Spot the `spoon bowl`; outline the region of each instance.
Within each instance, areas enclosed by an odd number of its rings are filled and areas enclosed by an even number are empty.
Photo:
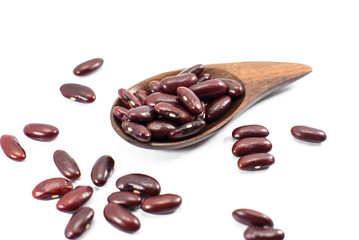
[[[236,63],[226,63],[205,65],[203,73],[210,73],[212,79],[217,78],[229,78],[240,82],[244,88],[244,93],[240,98],[232,99],[232,103],[229,110],[219,118],[212,122],[207,124],[203,130],[193,137],[178,141],[162,141],[152,140],[148,142],[141,142],[125,134],[121,128],[121,123],[114,115],[112,111],[115,106],[123,106],[118,97],[111,108],[111,124],[115,131],[125,140],[130,143],[139,147],[151,149],[176,149],[186,147],[194,144],[213,136],[222,127],[238,114],[242,113],[264,97],[306,75],[312,71],[311,67],[303,64],[278,62],[238,62]],[[176,75],[184,69],[162,73],[144,80],[129,88],[128,90],[133,93],[140,89],[144,90],[149,92],[149,83],[154,80],[159,81],[165,77]]]

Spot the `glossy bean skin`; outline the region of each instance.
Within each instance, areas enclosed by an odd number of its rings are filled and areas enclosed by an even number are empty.
[[[66,193],[62,196],[57,203],[56,207],[59,211],[68,212],[74,211],[80,207],[92,197],[93,191],[92,187],[88,186],[77,186],[76,188]]]
[[[224,114],[230,107],[232,100],[231,102],[231,97],[227,95],[225,95],[223,96],[218,98],[209,103],[206,107],[206,118],[205,118],[207,122],[211,122],[215,120]]]
[[[152,136],[151,132],[144,126],[138,123],[127,121],[123,121],[125,122],[122,122],[121,126],[124,133],[131,136],[136,139],[142,142],[147,142],[151,140]]]
[[[34,123],[30,123],[25,126],[23,130],[24,134],[30,138],[34,140],[46,142],[52,141],[54,139],[58,136],[59,132],[58,128],[48,124]]]
[[[107,181],[113,170],[115,163],[114,159],[110,156],[108,155],[104,155],[99,158],[95,163],[92,169],[91,173],[91,177],[92,181],[96,186],[100,187],[105,185]]]
[[[199,77],[198,78],[198,82],[206,81],[211,79],[211,74],[209,73],[205,73]]]
[[[148,96],[145,101],[145,105],[147,105],[153,107],[158,103],[163,102],[177,104],[181,104],[181,103],[177,95],[175,95],[159,92],[155,92],[157,93],[153,93]]]
[[[0,140],[0,144],[6,156],[11,159],[18,162],[23,161],[26,157],[26,153],[24,149],[21,146],[19,142],[15,136],[5,134],[1,136]]]
[[[198,114],[202,113],[203,109],[203,107],[201,101],[193,92],[193,91],[186,87],[178,87],[177,90],[177,95],[179,98],[179,99],[185,108],[193,114]]]
[[[198,113],[195,117],[195,120],[205,120],[206,116],[206,105],[202,100],[201,103],[203,110],[199,115]]]
[[[147,196],[155,196],[160,194],[161,189],[160,185],[158,181],[152,177],[144,174],[134,173],[132,174],[128,174],[121,177],[116,181],[116,187],[122,191],[132,191]]]
[[[62,196],[73,189],[73,187],[72,183],[68,180],[64,178],[51,178],[43,181],[36,185],[32,192],[32,196],[36,199],[45,200],[55,199],[60,197]]]
[[[237,164],[239,169],[243,170],[252,171],[261,170],[269,168],[270,166],[274,164],[275,160],[273,156],[271,154],[267,153],[253,153],[251,154],[245,155],[239,158]]]
[[[142,106],[128,110],[127,115],[130,121],[141,122],[148,122],[154,120],[156,117],[155,111],[154,111],[153,107],[150,107],[146,105]]]
[[[324,131],[322,130],[306,126],[300,125],[292,127],[291,132],[292,136],[299,140],[315,143],[320,143],[326,140],[327,137]]]
[[[124,207],[132,209],[140,205],[142,201],[142,197],[138,194],[132,192],[126,191],[121,191],[119,192],[115,192],[110,195],[109,195],[108,199],[107,199],[109,203],[112,203],[124,206]]]
[[[162,92],[164,92],[172,94],[176,94],[177,92],[177,88],[181,86],[188,87],[189,87],[198,82],[198,78],[194,74],[190,73],[187,73],[183,74],[175,76],[171,76],[163,78],[160,82],[160,88]]]
[[[206,125],[206,122],[203,120],[195,120],[197,121],[192,121],[182,125],[169,132],[168,136],[170,140],[178,140],[187,138],[195,135],[201,131]]]
[[[228,87],[228,91],[227,94],[232,97],[234,98],[238,98],[239,97],[244,93],[244,89],[241,83],[232,79],[219,78],[219,80],[223,81],[227,86]]]
[[[226,94],[228,89],[227,85],[223,82],[219,80],[213,79],[212,80],[204,81],[193,85],[189,87],[198,97],[200,99],[204,101],[208,101],[217,98]]]
[[[251,137],[266,137],[270,134],[269,133],[268,129],[263,126],[259,125],[246,125],[235,128],[232,132],[232,137],[236,139],[239,139]]]
[[[268,139],[260,137],[261,138],[253,137],[251,138],[246,138],[238,140],[233,146],[232,148],[232,152],[234,156],[239,157],[249,154],[254,153],[264,153],[268,152],[272,149],[272,145],[270,141]]]
[[[140,100],[136,97],[129,91],[123,88],[122,88],[118,90],[118,93],[120,100],[125,107],[130,109],[131,108],[135,108],[141,106],[142,106],[142,104]]]
[[[63,84],[60,88],[60,91],[64,97],[65,97],[71,100],[82,103],[91,103],[95,101],[96,100],[96,96],[93,90],[90,88],[86,86],[78,84],[70,83],[65,83],[67,84]]]
[[[154,139],[160,139],[158,140],[168,139],[168,134],[177,127],[177,124],[167,120],[163,120],[162,119],[158,120],[155,120],[150,122],[146,124],[146,128],[151,132],[153,140]]]
[[[151,81],[149,84],[149,89],[151,93],[159,92],[161,91],[160,82],[158,81]]]
[[[134,94],[134,96],[138,98],[141,102],[143,105],[145,102],[145,100],[148,95],[149,94],[145,91],[141,89],[138,89]]]
[[[96,58],[89,60],[78,65],[73,71],[74,74],[78,76],[83,76],[89,74],[97,69],[101,66],[102,66],[103,62],[104,62],[102,58]]]
[[[271,218],[264,214],[255,210],[242,208],[243,209],[238,209],[232,212],[232,215],[235,220],[243,224],[248,226],[267,227],[273,227],[273,222]]]
[[[143,201],[141,205],[141,209],[146,212],[156,214],[168,214],[173,212],[178,208],[179,208],[182,202],[182,198],[178,195],[172,194],[164,194],[160,195],[147,198]]]
[[[120,230],[130,233],[137,231],[140,227],[140,223],[139,219],[123,206],[112,203],[109,203],[105,206],[104,211],[104,215],[107,221]]]
[[[123,122],[128,120],[128,116],[127,114],[129,109],[126,108],[121,106],[115,106],[113,109],[113,113],[119,121]]]
[[[63,176],[67,177],[69,179],[74,180],[78,179],[81,175],[81,172],[75,160],[65,151],[61,150],[54,151],[53,158],[56,166]]]
[[[193,66],[185,69],[181,71],[178,75],[182,75],[187,73],[191,73],[196,75],[198,77],[202,73],[204,69],[204,65],[202,64],[197,64]]]
[[[194,120],[194,116],[188,111],[184,108],[178,105],[162,102],[155,105],[154,109],[157,114],[168,120],[183,124]]]
[[[69,239],[74,239],[82,235],[89,227],[89,226],[93,219],[94,215],[94,210],[88,207],[83,207],[74,212],[67,225],[65,229],[65,237]]]
[[[247,240],[283,240],[285,236],[284,232],[282,230],[273,228],[266,228],[251,226],[252,227],[248,227],[244,233],[244,238]]]

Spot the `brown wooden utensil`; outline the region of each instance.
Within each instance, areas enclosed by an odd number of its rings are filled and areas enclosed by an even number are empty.
[[[312,71],[311,67],[303,64],[278,62],[240,62],[236,63],[231,63],[213,64],[205,65],[204,73],[210,73],[212,79],[217,78],[230,78],[241,82],[244,87],[245,91],[242,97],[233,100],[230,109],[218,119],[210,123],[198,134],[190,138],[179,141],[152,141],[144,143],[137,140],[125,134],[121,128],[121,123],[114,115],[112,111],[115,106],[121,105],[121,101],[118,97],[111,108],[111,123],[115,131],[124,139],[128,142],[139,147],[153,149],[176,149],[186,147],[192,145],[208,138],[213,135],[222,127],[238,114],[243,112],[249,108],[261,99],[273,92],[285,86],[306,75]],[[159,81],[165,77],[177,75],[182,69],[178,70],[162,73],[142,81],[127,89],[134,94],[139,88],[149,92],[148,84],[155,79]]]

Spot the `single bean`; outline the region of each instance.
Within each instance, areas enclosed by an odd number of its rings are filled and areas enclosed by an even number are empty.
[[[130,121],[141,122],[148,122],[154,120],[156,117],[155,111],[154,111],[153,107],[150,107],[146,105],[138,107],[128,110],[127,115]]]
[[[57,137],[59,133],[59,132],[58,128],[48,124],[32,123],[26,125],[23,130],[24,134],[30,138],[38,141],[42,141],[46,142],[51,141]]]
[[[150,141],[152,136],[150,131],[144,126],[138,123],[126,121],[122,122],[121,126],[124,133],[131,136],[136,139],[142,142],[146,142]]]
[[[204,101],[206,101],[214,99],[226,94],[228,89],[227,85],[223,82],[219,80],[214,79],[202,82],[193,85],[189,87],[198,97],[200,99]]]
[[[116,117],[116,118],[122,122],[123,122],[128,120],[128,116],[127,114],[129,109],[126,108],[121,106],[115,106],[113,109],[113,113]]]
[[[266,228],[258,227],[250,226],[252,227],[248,227],[244,233],[244,238],[247,240],[283,240],[285,236],[284,232],[282,230],[273,228]]]
[[[244,170],[252,171],[256,170],[260,170],[269,168],[275,161],[274,157],[271,154],[267,153],[253,153],[251,154],[245,155],[239,158],[238,162],[237,164],[239,169]]]
[[[89,60],[78,65],[73,71],[74,74],[78,76],[83,76],[88,74],[99,68],[103,63],[104,62],[102,58],[96,58]]]
[[[62,150],[58,150],[54,152],[53,157],[56,166],[63,176],[67,177],[69,179],[74,180],[78,179],[81,175],[80,169],[79,168],[75,160],[66,152]]]
[[[110,195],[109,195],[108,199],[107,199],[109,203],[112,203],[124,206],[125,207],[133,209],[134,208],[140,205],[142,201],[142,197],[138,194],[132,192],[126,191],[122,191],[118,192],[115,192]]]
[[[268,129],[263,126],[259,125],[243,125],[245,126],[241,126],[234,129],[232,133],[232,137],[236,139],[239,139],[251,137],[265,137],[269,135],[269,133]]]
[[[108,203],[105,207],[104,209],[104,213],[105,219],[115,227],[125,232],[129,232],[129,233],[137,231],[140,227],[140,223],[139,219],[123,206],[112,203]]]
[[[178,75],[187,74],[185,73],[190,73],[194,74],[198,77],[203,71],[204,69],[204,65],[202,64],[198,64],[196,65],[195,65],[191,67],[185,69],[181,71]]]
[[[73,189],[73,187],[72,183],[68,180],[64,178],[51,178],[43,181],[36,185],[32,192],[32,196],[36,199],[47,200],[54,199],[58,198],[62,196]]]
[[[155,196],[160,194],[161,189],[160,185],[158,181],[152,177],[144,174],[135,173],[131,174],[128,174],[121,177],[116,181],[116,187],[122,191],[131,191],[144,195],[151,196]]]
[[[183,74],[175,76],[171,76],[163,78],[160,82],[160,88],[162,92],[164,92],[172,94],[176,94],[177,90],[177,88],[181,86],[188,87],[189,87],[198,82],[198,78],[194,74],[190,73],[187,73]]]
[[[264,214],[255,210],[242,208],[243,209],[238,209],[232,212],[232,215],[235,220],[243,224],[248,226],[267,227],[273,227],[273,222],[271,218]]]
[[[182,86],[177,88],[177,94],[181,102],[185,107],[188,110],[192,113],[195,114],[199,114],[203,112],[203,107],[201,103],[201,101],[193,92],[193,91],[186,87],[185,87]]]
[[[82,206],[82,205],[90,199],[93,193],[93,191],[92,187],[88,186],[77,186],[76,188],[64,194],[58,201],[56,206],[58,210],[65,212],[70,212],[75,210]]]
[[[190,137],[195,135],[201,131],[206,125],[206,122],[203,120],[195,120],[197,121],[192,121],[177,127],[168,134],[169,139],[174,140],[178,140]]]
[[[65,237],[69,239],[73,239],[78,237],[82,235],[84,231],[88,229],[92,220],[94,216],[94,210],[88,207],[83,207],[74,212],[67,225],[65,229]]]
[[[181,104],[181,103],[177,95],[174,95],[160,92],[156,92],[151,94],[145,99],[145,105],[147,105],[153,107],[158,103],[163,102],[177,104]]]
[[[202,100],[201,103],[203,110],[199,115],[198,113],[195,117],[195,120],[205,120],[206,116],[206,105]]]
[[[198,82],[206,81],[211,79],[211,74],[209,73],[205,73],[198,78]]]
[[[83,103],[91,103],[95,101],[96,97],[94,91],[90,88],[86,86],[78,84],[70,83],[66,83],[68,84],[63,84],[60,88],[60,90],[63,96],[70,99],[71,100]]]
[[[230,108],[231,102],[231,97],[227,95],[225,95],[223,96],[218,98],[209,103],[206,107],[206,116],[205,120],[208,122],[211,122],[215,120],[221,116]]]
[[[146,124],[146,128],[151,132],[152,136],[152,138],[157,139],[167,139],[168,137],[169,132],[170,132],[177,127],[177,124],[167,120],[161,120],[163,119],[159,120],[155,120],[150,122]]]
[[[177,208],[179,208],[182,202],[182,198],[178,195],[172,194],[162,194],[164,195],[160,195],[147,198],[143,201],[141,205],[141,209],[146,212],[156,214],[166,214],[174,212]]]
[[[151,93],[160,92],[161,90],[160,86],[160,82],[158,81],[154,81],[156,80],[152,81],[149,83],[149,89]]]
[[[320,143],[326,140],[327,137],[324,131],[322,130],[306,126],[299,125],[297,126],[292,127],[291,132],[292,136],[296,138],[297,139],[304,141],[316,143]]]
[[[183,124],[194,120],[194,116],[188,111],[184,108],[178,105],[169,103],[162,102],[157,104],[154,107],[155,112],[166,119]]]
[[[223,81],[227,86],[228,87],[228,91],[227,94],[232,97],[234,98],[238,98],[239,97],[244,93],[244,89],[241,83],[235,80],[231,79],[219,78],[219,80]]]
[[[24,149],[21,146],[19,142],[15,136],[5,134],[3,135],[2,135],[0,140],[0,144],[6,156],[13,160],[18,161],[23,161],[26,157],[26,153]]]
[[[270,141],[267,139],[262,137],[258,138],[257,137],[253,137],[251,138],[246,138],[238,140],[233,146],[232,148],[232,152],[234,156],[239,157],[249,154],[254,153],[263,153],[268,152],[272,149],[272,145]]]
[[[118,93],[120,100],[126,108],[135,108],[141,106],[142,106],[142,104],[140,100],[136,97],[129,91],[123,88],[122,88],[118,90]]]
[[[99,158],[95,163],[92,169],[91,173],[91,177],[92,181],[96,186],[100,187],[106,184],[107,181],[113,170],[114,166],[115,163],[113,158],[112,157],[108,155],[104,155]]]
[[[134,96],[138,98],[141,102],[143,105],[145,102],[145,100],[148,95],[149,94],[145,91],[141,89],[138,89],[134,94]]]

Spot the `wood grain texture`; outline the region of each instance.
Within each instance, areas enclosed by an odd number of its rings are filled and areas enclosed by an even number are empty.
[[[200,133],[193,137],[188,139],[173,142],[167,141],[163,142],[159,141],[152,141],[145,143],[140,142],[123,133],[121,129],[121,124],[112,113],[112,110],[115,106],[122,105],[118,97],[111,108],[111,123],[115,131],[125,140],[130,143],[139,147],[153,149],[176,149],[189,146],[204,140],[215,134],[218,130],[226,124],[235,116],[243,112],[252,106],[261,99],[275,91],[303,77],[312,71],[311,67],[303,64],[278,62],[238,62],[236,63],[231,63],[213,64],[205,65],[204,73],[210,73],[213,78],[230,78],[241,82],[244,87],[245,91],[243,96],[237,99],[233,99],[232,105],[228,111],[215,121],[208,124]],[[148,83],[154,80],[160,80],[165,77],[175,75],[184,69],[177,70],[163,73],[144,80],[133,86],[127,89],[133,93],[138,89],[149,90]]]

